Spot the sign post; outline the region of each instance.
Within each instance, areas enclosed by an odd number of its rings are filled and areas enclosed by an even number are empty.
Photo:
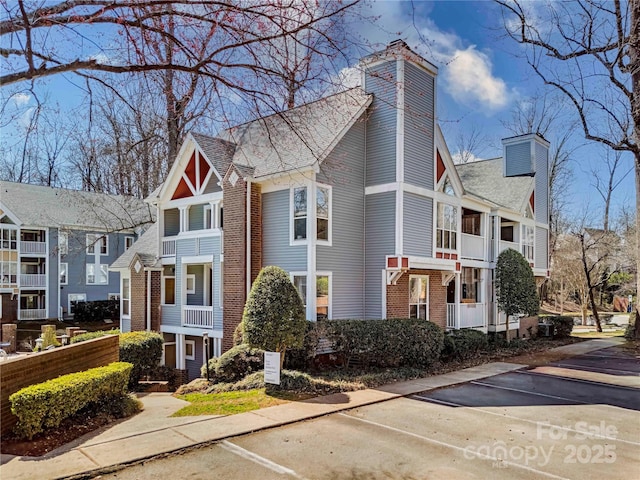
[[[264,352],[264,379],[265,383],[280,385],[280,352]]]

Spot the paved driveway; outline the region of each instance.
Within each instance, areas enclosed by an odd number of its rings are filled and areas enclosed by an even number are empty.
[[[589,479],[632,479],[640,477],[640,366],[637,359],[617,347],[530,369],[526,369],[452,387],[422,393],[232,439],[206,447],[131,467],[101,478],[136,479],[150,478],[233,479],[307,478],[312,479],[483,479],[491,478],[522,479],[546,478]]]

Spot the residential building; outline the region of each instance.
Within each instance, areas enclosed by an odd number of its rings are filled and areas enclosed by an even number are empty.
[[[154,219],[151,207],[138,199],[2,181],[0,181],[0,317],[2,323],[13,323],[17,321],[57,319],[72,316],[75,302],[119,298],[120,286],[118,273],[108,271],[108,266],[135,242],[138,233]]]
[[[308,320],[363,318],[421,317],[448,329],[470,328],[498,332],[506,328],[494,300],[493,279],[497,256],[504,248],[515,248],[527,258],[540,282],[548,273],[548,141],[534,134],[504,139],[502,158],[454,166],[435,114],[437,68],[398,41],[359,62],[364,76],[360,87],[224,131],[214,138],[194,133],[188,135],[164,184],[147,200],[158,208],[156,245],[140,243],[141,250],[119,264],[123,277],[148,269],[150,287],[157,273],[161,291],[144,292],[149,300],[148,320],[130,318],[131,325],[152,325],[154,297],[160,300],[159,330],[166,336],[165,360],[195,377],[204,361],[203,331],[212,339],[211,356],[230,348],[253,280],[264,265],[278,265],[287,271],[302,297]],[[514,318],[509,326],[525,336],[529,325]],[[133,290],[122,294],[133,298]]]

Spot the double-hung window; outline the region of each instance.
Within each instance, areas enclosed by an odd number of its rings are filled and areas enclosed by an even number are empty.
[[[63,263],[61,262],[60,264],[59,281],[61,285],[67,285],[68,283],[68,263]]]
[[[121,308],[121,312],[123,316],[128,317],[130,316],[130,278],[122,278],[122,285]]]
[[[99,284],[104,285],[108,284],[108,264],[86,264],[86,284],[91,285],[95,285]]]
[[[105,235],[91,234],[87,234],[86,237],[87,254],[94,255],[92,254],[107,255],[108,253],[108,240]]]
[[[528,261],[533,262],[534,258],[534,228],[530,226],[523,225],[521,230],[522,234],[522,254]]]
[[[439,202],[437,212],[436,247],[443,249],[455,250],[457,247],[457,207]]]
[[[310,199],[308,187],[297,187],[292,190],[292,225],[293,241],[307,240],[307,222],[309,215],[310,209],[315,208],[316,224],[316,239],[320,241],[329,242],[331,237],[331,191],[330,187],[317,186],[316,189],[315,199]],[[314,203],[309,206],[310,200]]]
[[[426,320],[429,319],[429,306],[428,302],[429,280],[428,276],[411,275],[409,279],[409,314],[410,318],[418,318]]]
[[[175,305],[175,297],[176,299],[175,288],[176,284],[175,279],[175,266],[166,266],[163,268],[162,283],[162,305]]]

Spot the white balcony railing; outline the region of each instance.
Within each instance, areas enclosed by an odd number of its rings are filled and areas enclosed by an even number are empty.
[[[46,242],[22,241],[20,243],[20,254],[46,254]]]
[[[520,247],[518,243],[500,240],[499,245],[499,250],[498,254],[499,254],[503,251],[510,248],[515,250],[519,252],[520,251]]]
[[[462,241],[461,246],[462,247],[461,254],[463,258],[478,260],[485,260],[485,244],[484,237],[475,235],[462,233],[461,236]]]
[[[176,242],[175,238],[166,237],[162,239],[162,256],[165,257],[176,256]]]
[[[189,305],[182,307],[182,325],[186,327],[213,328],[213,306],[197,306]]]
[[[20,274],[20,287],[46,287],[46,274]]]
[[[491,323],[492,326],[506,326],[506,316],[504,312],[498,312],[494,319]],[[510,317],[509,324],[509,329],[515,329],[519,328],[519,317],[516,315]]]
[[[449,303],[447,306],[447,328],[459,329],[464,328],[482,328],[487,326],[487,318],[486,305],[483,303],[476,303],[460,304],[459,318],[457,312],[458,312],[456,304]]]
[[[19,320],[33,320],[46,319],[46,309],[24,309],[19,311],[19,317],[18,315]]]

